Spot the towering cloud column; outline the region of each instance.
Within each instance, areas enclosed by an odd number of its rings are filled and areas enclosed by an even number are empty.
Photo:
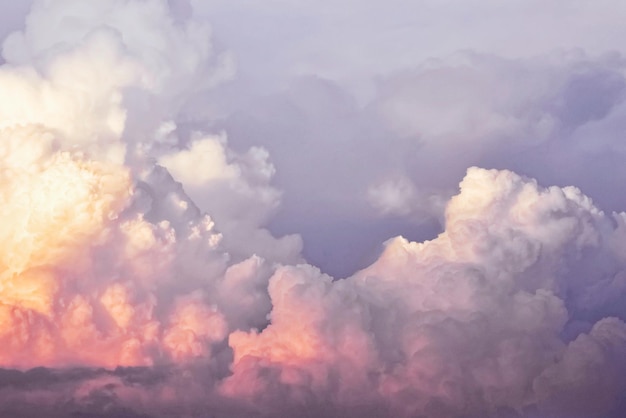
[[[1,366],[10,367],[93,365],[109,367],[183,361],[200,357],[210,358],[214,344],[224,343],[230,330],[264,325],[269,306],[266,285],[273,259],[288,262],[299,258],[299,238],[274,239],[263,227],[269,213],[277,206],[281,194],[269,185],[274,170],[265,151],[257,147],[242,155],[229,150],[225,136],[195,134],[190,143],[176,131],[176,119],[191,97],[231,77],[234,69],[229,54],[214,52],[208,26],[190,17],[174,16],[165,1],[58,1],[35,1],[24,31],[11,34],[2,45],[6,64],[0,67],[0,186],[2,227],[0,234]],[[232,238],[224,239],[205,210],[210,208]],[[197,204],[189,198],[183,187],[196,198]],[[171,169],[176,178],[155,161]],[[261,252],[269,261],[253,256]]]

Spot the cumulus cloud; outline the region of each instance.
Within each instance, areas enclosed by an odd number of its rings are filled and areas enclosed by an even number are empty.
[[[224,234],[224,245],[232,253],[257,254],[280,262],[289,262],[298,258],[301,248],[300,238],[292,234],[276,241],[266,229],[260,228],[267,223],[280,204],[281,193],[270,184],[276,170],[268,160],[268,153],[264,148],[252,147],[242,155],[238,155],[226,148],[227,144],[225,135],[193,138],[187,148],[163,155],[159,161],[177,180],[181,181],[187,193],[203,212],[209,213],[219,224]]]
[[[506,168],[537,178],[545,184],[576,184],[604,208],[620,211],[624,203],[622,196],[613,192],[606,179],[625,179],[621,162],[621,122],[624,105],[623,56],[617,52],[595,55],[579,51],[552,51],[526,58],[507,58],[491,54],[466,51],[434,59],[378,77],[372,97],[362,102],[352,88],[338,82],[310,76],[293,79],[282,91],[242,105],[217,124],[229,133],[229,144],[243,148],[261,145],[268,150],[277,169],[275,183],[283,192],[283,207],[270,226],[279,232],[300,232],[304,238],[304,254],[328,272],[343,276],[352,272],[339,272],[329,253],[344,253],[345,242],[359,254],[369,252],[383,240],[398,234],[413,234],[408,237],[419,241],[433,237],[440,227],[444,204],[469,165]],[[341,260],[352,269],[366,267],[358,255],[348,255]],[[321,227],[333,231],[326,240],[319,238],[317,232]],[[350,224],[359,230],[370,230],[370,234],[347,233]]]
[[[264,60],[240,53],[241,65],[259,60],[258,75],[246,66],[237,80],[233,56],[217,41],[201,16],[207,8],[219,18],[238,4],[153,0],[35,0],[22,30],[10,34],[3,43],[0,89],[0,413],[16,417],[68,417],[356,417],[620,417],[624,409],[626,335],[625,202],[605,180],[623,181],[621,131],[625,97],[624,60],[620,52],[544,51],[529,58],[518,51],[503,55],[495,43],[482,52],[442,50],[439,58],[408,54],[409,68],[381,57],[379,66],[354,60],[372,74],[329,66],[325,72],[284,52]],[[271,2],[283,12],[272,15],[280,23],[287,16],[306,17],[298,31],[335,22],[350,0],[304,12],[288,0]],[[329,264],[315,265],[311,248],[340,255],[344,278],[328,276]],[[387,8],[367,2],[368,18],[395,19],[398,1]],[[358,265],[349,257],[362,257],[380,238],[387,239],[381,252]],[[507,21],[523,6],[515,2],[501,10]],[[326,230],[328,246],[308,239]],[[350,226],[363,232],[346,242]],[[570,21],[586,7],[572,5]],[[313,37],[303,51],[314,51],[318,42]],[[435,5],[420,1],[420,7],[437,12]],[[477,37],[456,47],[475,46]],[[265,86],[258,82],[272,72]]]
[[[207,25],[195,20],[175,21],[166,2],[111,2],[43,1],[34,3],[24,31],[9,35],[2,48],[6,64],[0,68],[0,83],[5,94],[1,102],[2,208],[2,341],[2,365],[10,367],[94,365],[98,366],[147,365],[210,356],[213,346],[224,342],[231,327],[243,328],[262,325],[270,304],[262,279],[270,274],[272,262],[298,260],[300,244],[298,237],[275,239],[263,227],[269,213],[278,203],[280,194],[268,185],[274,171],[262,149],[254,148],[231,161],[224,141],[216,143],[195,162],[215,169],[195,183],[180,169],[187,159],[182,140],[178,144],[173,121],[188,97],[230,76],[229,60],[213,51]],[[235,246],[237,237],[225,239],[205,210],[214,209],[225,230],[233,230],[235,221],[245,225],[238,234],[259,236],[255,244]],[[161,159],[195,196],[199,187],[214,181],[210,203],[219,199],[221,205],[210,206],[198,199],[199,208],[165,168],[154,163]],[[244,298],[242,309],[231,309],[232,296]],[[233,213],[239,205],[259,208]],[[222,157],[223,166],[214,165]]]
[[[271,324],[260,333],[233,333],[229,340],[235,352],[233,375],[225,381],[228,390],[250,387],[249,400],[279,416],[283,403],[279,394],[291,392],[302,407],[310,402],[319,409],[330,402],[348,410],[368,403],[377,416],[500,416],[506,411],[525,416],[533,411],[580,416],[599,416],[611,412],[625,387],[619,371],[625,367],[621,359],[626,325],[620,318],[608,316],[601,296],[602,273],[579,277],[578,264],[594,265],[621,257],[611,242],[622,234],[614,221],[622,215],[605,215],[575,188],[541,188],[533,181],[506,171],[470,169],[458,193],[446,207],[446,230],[433,240],[418,244],[398,237],[387,243],[385,251],[375,263],[350,278],[336,282],[310,266],[284,267],[271,278],[269,288],[272,303]],[[572,322],[587,316],[592,311],[600,319],[570,342],[561,336]],[[573,292],[587,295],[584,305],[568,296]],[[597,397],[583,388],[596,378]],[[621,274],[623,267],[615,265],[612,274]],[[273,394],[267,387],[277,387]]]

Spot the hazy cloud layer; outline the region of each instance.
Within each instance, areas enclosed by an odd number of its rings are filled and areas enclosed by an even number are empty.
[[[145,0],[38,0],[21,24],[27,8],[2,2],[2,25],[9,34],[3,43],[0,88],[0,415],[19,417],[150,417],[543,417],[618,418],[626,409],[626,201],[618,187],[626,178],[622,141],[626,98],[625,62],[618,39],[625,11],[620,2],[474,2],[341,1],[326,5],[277,0],[264,3]]]

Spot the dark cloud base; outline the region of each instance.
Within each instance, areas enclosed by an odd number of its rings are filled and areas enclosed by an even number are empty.
[[[221,397],[211,393],[211,382],[204,387],[205,397],[188,402],[177,400],[169,402],[160,397],[160,388],[181,384],[175,389],[183,393],[188,390],[195,391],[199,381],[216,372],[204,363],[184,366],[178,365],[151,367],[119,367],[113,370],[80,367],[59,369],[40,367],[24,371],[13,369],[0,369],[0,416],[15,418],[232,418],[240,417],[275,418],[290,416],[313,418],[386,418],[394,415],[393,410],[383,403],[367,403],[339,408],[329,400],[316,400],[312,398],[300,403],[287,402],[270,406],[271,412],[263,412],[260,408],[232,399]],[[461,411],[451,412],[443,401],[432,399],[425,413],[410,415],[415,418],[443,417],[448,418],[600,418],[600,415],[580,413],[539,412],[539,408],[531,405],[519,410],[508,407],[500,407],[490,412],[468,413]],[[626,412],[626,395],[622,395],[611,410],[602,414],[601,418],[622,418]],[[142,400],[143,406],[138,406],[136,398],[122,399],[124,392],[137,390],[147,394]]]

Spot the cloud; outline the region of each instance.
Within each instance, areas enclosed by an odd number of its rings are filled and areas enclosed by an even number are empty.
[[[188,149],[184,149],[161,156],[159,161],[175,178],[181,181],[186,191],[200,209],[204,212],[210,213],[219,224],[224,234],[224,245],[232,253],[240,252],[245,248],[245,254],[255,254],[278,261],[287,262],[298,259],[301,248],[300,238],[292,234],[278,240],[274,239],[269,232],[261,227],[267,223],[280,204],[281,193],[270,184],[276,168],[268,161],[268,153],[264,148],[252,147],[244,155],[237,155],[226,148],[226,136],[222,135],[217,137],[200,137],[192,139]]]
[[[343,11],[356,7],[352,1],[301,7],[290,1],[274,1],[274,13],[251,6],[244,32],[277,21],[273,35],[259,35],[258,44],[279,51],[274,55],[225,29],[243,68],[236,79],[234,59],[201,16],[208,9],[224,27],[224,16],[241,19],[240,3],[168,1],[36,0],[23,27],[3,42],[0,87],[0,413],[11,416],[90,417],[271,417],[275,416],[376,417],[622,417],[626,343],[625,202],[608,181],[623,180],[624,59],[620,52],[596,48],[603,35],[562,37],[551,30],[544,46],[533,36],[526,49],[513,41],[510,52],[502,49],[511,36],[484,42],[498,24],[520,25],[524,17],[547,24],[519,2],[504,6],[484,2],[471,9],[451,3],[449,13],[429,2],[363,3],[364,19],[360,24]],[[373,59],[380,47],[360,25],[379,29],[393,40],[405,40],[417,29],[443,39],[431,48],[398,57],[396,47]],[[483,16],[486,27],[461,42],[477,25],[460,26],[448,42],[444,25],[390,27],[417,9],[433,19]],[[567,8],[567,26],[581,29],[583,14],[592,23],[608,15],[577,2]],[[353,32],[361,34],[373,53],[338,60]],[[541,6],[548,16],[566,13],[554,2]],[[282,37],[283,25],[297,17],[292,37]],[[324,54],[318,51],[327,38],[338,40]],[[588,50],[547,50],[579,43]],[[332,269],[334,259],[342,279],[323,273]],[[326,254],[319,266],[312,254]]]
[[[506,171],[470,169],[458,194],[446,205],[446,228],[436,239],[419,244],[398,237],[388,243],[381,257],[369,267],[344,280],[334,281],[310,266],[284,267],[271,278],[269,288],[272,301],[271,324],[260,333],[233,333],[229,341],[235,352],[233,375],[225,381],[225,389],[238,394],[242,390],[257,407],[274,415],[282,414],[282,393],[292,393],[299,407],[338,404],[333,416],[351,416],[339,411],[365,405],[381,412],[372,416],[497,416],[510,408],[523,416],[533,410],[577,416],[598,416],[612,412],[624,384],[618,371],[625,366],[614,354],[622,352],[626,323],[615,317],[601,319],[568,343],[561,335],[572,322],[592,312],[600,318],[607,314],[603,301],[594,297],[602,286],[600,277],[578,276],[577,264],[593,265],[620,257],[610,242],[621,233],[613,216],[602,213],[575,188],[541,188],[533,181]],[[583,388],[594,379],[598,392],[607,394],[594,399]],[[568,296],[573,292],[587,295],[585,302],[580,304]],[[611,274],[620,274],[624,266],[615,266]]]
[[[579,51],[555,51],[537,56],[511,59],[491,54],[466,51],[451,56],[434,59],[378,77],[373,96],[362,103],[345,83],[310,76],[293,79],[283,90],[241,105],[216,125],[229,133],[229,143],[240,148],[262,145],[268,151],[277,170],[273,183],[283,192],[282,206],[270,225],[273,230],[282,233],[299,232],[304,237],[304,255],[325,271],[344,277],[356,269],[366,267],[359,254],[371,252],[384,240],[401,233],[415,240],[431,239],[440,227],[444,204],[470,165],[510,169],[538,179],[545,184],[578,185],[604,208],[620,211],[623,206],[621,195],[613,193],[605,180],[622,178],[620,137],[624,98],[623,57],[617,53],[592,55]],[[344,253],[345,244],[359,250],[341,261],[349,267],[342,271],[327,253]],[[370,234],[347,233],[350,224],[359,230],[370,230]],[[321,227],[331,231],[326,239],[319,238],[317,232]]]
[[[263,227],[267,217],[259,205],[265,205],[267,213],[277,205],[280,194],[268,185],[273,170],[263,150],[254,148],[230,162],[232,176],[219,173],[227,184],[212,185],[214,194],[225,206],[198,207],[171,175],[154,161],[161,158],[173,164],[172,170],[195,196],[198,192],[194,186],[206,186],[211,176],[194,185],[179,168],[185,159],[184,142],[173,143],[176,116],[187,98],[230,76],[228,56],[214,53],[207,26],[195,20],[174,21],[165,2],[98,2],[86,6],[77,1],[35,2],[24,31],[11,34],[2,47],[6,63],[0,70],[0,82],[6,94],[0,104],[1,126],[3,241],[0,259],[2,267],[2,365],[7,367],[147,365],[210,356],[213,346],[224,341],[232,327],[259,326],[269,308],[267,293],[262,284],[271,272],[271,262],[297,260],[301,241],[296,236],[277,241]],[[240,235],[258,235],[258,243],[230,251],[238,237],[223,239],[205,209],[214,209],[225,230],[231,231],[233,221],[248,222]],[[233,296],[244,297],[244,306],[234,311],[230,306]],[[236,214],[231,210],[248,203],[260,209]],[[224,142],[215,142],[215,151],[231,155]],[[137,27],[136,16],[145,16]],[[264,260],[254,254],[258,249]]]

